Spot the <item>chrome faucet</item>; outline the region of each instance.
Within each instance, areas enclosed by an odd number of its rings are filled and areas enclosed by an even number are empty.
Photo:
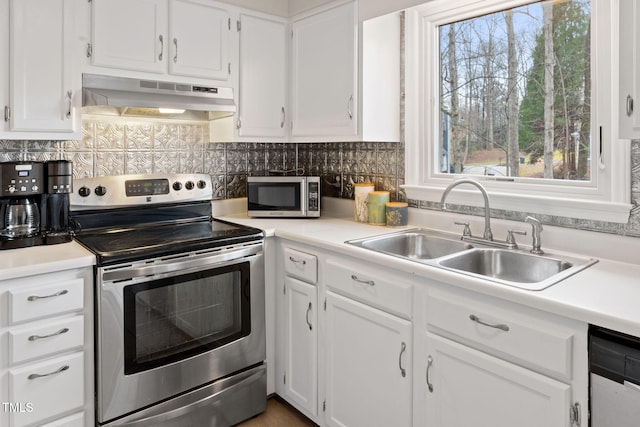
[[[470,184],[478,188],[482,195],[484,199],[485,222],[484,239],[489,241],[493,241],[493,236],[490,225],[490,212],[489,201],[487,193],[485,189],[478,181],[471,179],[467,178],[463,178],[452,183],[446,188],[441,198],[441,210],[446,211],[447,209],[445,200],[451,190],[455,187],[462,184]]]
[[[533,239],[532,248],[530,252],[537,255],[541,255],[545,253],[541,248],[541,232],[543,229],[541,222],[537,219],[528,215],[525,220],[526,223],[530,223],[532,226],[532,233]]]

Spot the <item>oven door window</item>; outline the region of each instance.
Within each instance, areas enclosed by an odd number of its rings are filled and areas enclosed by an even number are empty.
[[[250,331],[250,301],[249,262],[237,264],[124,287],[124,338],[125,374],[131,374],[178,361],[211,350],[249,335]]]
[[[288,211],[301,211],[302,207],[301,194],[302,182],[268,183],[255,182],[248,184],[248,210]]]

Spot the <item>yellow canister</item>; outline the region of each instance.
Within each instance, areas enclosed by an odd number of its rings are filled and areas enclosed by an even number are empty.
[[[405,226],[408,224],[408,203],[404,202],[388,202],[385,207],[386,215],[386,226],[396,227]]]
[[[367,200],[368,208],[369,224],[376,225],[386,225],[386,203],[389,202],[390,193],[387,191],[373,191],[368,194]]]

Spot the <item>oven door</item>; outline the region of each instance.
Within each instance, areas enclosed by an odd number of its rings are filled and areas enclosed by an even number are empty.
[[[255,244],[157,259],[98,269],[99,295],[97,299],[97,407],[99,422],[104,423],[263,362],[265,358],[264,271],[262,242]]]
[[[306,216],[306,181],[304,177],[249,177],[247,184],[248,217],[268,217],[272,216],[293,217],[297,217]]]

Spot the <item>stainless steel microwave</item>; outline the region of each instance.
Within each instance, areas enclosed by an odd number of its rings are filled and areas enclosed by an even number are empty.
[[[247,179],[248,217],[320,217],[320,177],[314,176],[288,176],[266,177],[249,177]]]

